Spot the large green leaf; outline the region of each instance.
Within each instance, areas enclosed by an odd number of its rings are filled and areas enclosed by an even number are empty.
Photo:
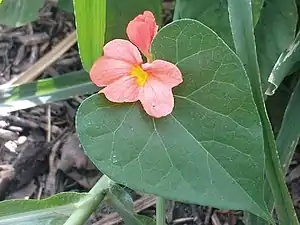
[[[293,41],[295,37],[296,28],[298,17],[296,5],[295,0],[288,0],[284,1],[280,0],[265,0],[265,4],[261,12],[261,16],[259,21],[255,29],[256,45],[262,83],[262,87],[263,91],[266,91],[268,84],[268,79],[275,64],[282,52],[286,50]]]
[[[4,201],[0,202],[0,224],[3,225],[11,224],[26,225],[43,225],[47,224],[56,225],[62,225],[66,220],[71,213],[80,205],[80,201],[86,196],[86,194],[74,193],[70,192],[68,193],[61,193],[44,200],[14,200]]]
[[[213,29],[228,45],[234,48],[232,36],[229,22],[227,1],[228,0],[180,0],[178,4],[179,4],[180,18],[189,18],[196,19],[201,22]],[[255,24],[257,23],[264,0],[252,0],[253,7],[254,23]]]
[[[45,1],[43,0],[3,0],[0,4],[0,24],[1,24],[13,27],[18,27],[26,24],[37,19],[39,9],[43,6]]]
[[[161,29],[153,41],[152,52],[156,58],[164,59],[177,64],[184,76],[184,83],[179,87],[175,89],[175,107],[173,112],[170,116],[160,119],[153,119],[146,115],[139,104],[113,104],[97,94],[86,99],[79,108],[76,120],[77,131],[86,153],[100,170],[116,181],[135,189],[163,196],[167,198],[224,208],[243,209],[248,210],[266,219],[270,219],[263,198],[264,166],[263,139],[261,124],[251,91],[250,84],[242,64],[235,54],[230,49],[212,30],[197,21],[188,19],[176,21]]]
[[[36,82],[26,84],[7,88],[3,88],[0,92],[0,112],[3,113],[24,109],[56,101],[67,99],[73,97],[77,95],[81,95],[88,94],[96,92],[98,88],[90,81],[89,76],[86,72],[82,71],[72,72],[68,74],[62,75],[58,77],[40,80]]]
[[[295,64],[300,61],[300,31],[291,45],[281,54],[273,68],[268,80],[270,84],[266,92],[266,94],[271,95],[273,95],[283,80],[289,73],[292,69]]]
[[[106,40],[107,41],[117,38],[127,38],[126,33],[126,28],[128,23],[135,17],[139,14],[143,13],[143,11],[148,10],[152,11],[156,18],[157,23],[161,25],[161,0],[128,0],[124,1],[116,0],[108,0],[107,3],[107,9]]]
[[[102,53],[102,48],[105,40],[106,18],[106,0],[92,0],[86,1],[78,0],[74,0],[74,9],[76,24],[77,37],[80,55],[83,66],[86,71],[89,71],[94,62]]]

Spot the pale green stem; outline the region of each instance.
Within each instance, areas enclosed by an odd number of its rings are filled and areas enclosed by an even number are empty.
[[[78,208],[75,210],[64,224],[65,225],[83,225],[93,212],[97,209],[98,205],[102,202],[106,195],[106,192],[108,188],[110,181],[111,181],[107,176],[103,175],[99,180],[89,192],[87,196],[82,199],[83,200],[78,203]]]
[[[156,199],[156,225],[165,225],[165,199],[159,196],[157,196]]]

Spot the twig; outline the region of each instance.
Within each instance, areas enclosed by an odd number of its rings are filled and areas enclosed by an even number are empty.
[[[47,108],[47,142],[50,142],[51,140],[51,105],[49,104]]]
[[[148,197],[143,197],[134,202],[134,208],[137,213],[152,206],[156,203],[156,198],[153,196],[146,196]],[[118,213],[111,213],[100,220],[92,224],[95,225],[113,225],[121,222],[122,220]]]
[[[58,59],[76,43],[76,31],[74,31],[70,34],[58,44],[49,52],[41,58],[32,66],[28,69],[19,75],[16,79],[9,83],[13,85],[18,85],[30,82],[37,78],[42,72],[54,62]]]
[[[196,219],[193,217],[188,217],[186,218],[180,218],[173,221],[172,224],[175,225],[185,223],[194,221]]]
[[[209,207],[207,212],[206,215],[204,222],[204,225],[208,225],[209,223],[212,212],[212,207]]]
[[[221,225],[221,223],[216,213],[213,213],[212,218],[211,216],[212,224],[215,225]]]

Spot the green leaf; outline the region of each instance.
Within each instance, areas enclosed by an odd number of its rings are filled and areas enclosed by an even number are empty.
[[[294,154],[295,149],[297,145],[300,134],[300,122],[299,118],[300,112],[300,78],[297,84],[287,106],[283,119],[281,127],[277,136],[276,141],[277,146],[279,155],[284,172],[286,173],[291,161]]]
[[[37,19],[39,9],[43,6],[45,1],[43,0],[3,0],[2,2],[1,0],[0,11],[0,24],[1,24],[13,27],[17,27],[22,26]]]
[[[263,7],[265,1],[268,1],[266,0],[251,0],[252,6],[252,13],[253,19],[253,23],[256,27],[256,25],[259,19],[261,14],[261,10]]]
[[[213,0],[180,0],[179,6],[180,14],[180,18],[188,18],[195,19],[203,23],[208,26],[216,32],[230,47],[234,47],[231,33],[230,28],[228,13],[227,6],[227,1]]]
[[[77,38],[81,60],[84,68],[87,71],[89,71],[94,62],[102,53],[102,48],[105,40],[106,18],[106,0],[92,0],[86,1],[78,0],[74,0],[74,8],[76,23]]]
[[[293,41],[295,37],[296,27],[298,18],[297,9],[296,5],[295,0],[289,0],[285,1],[279,0],[265,0],[265,4],[261,12],[261,16],[259,21],[255,29],[255,35],[258,59],[260,70],[262,85],[263,92],[265,92],[268,86],[268,79],[276,62],[283,51],[285,51]]]
[[[208,26],[216,32],[233,50],[234,48],[233,41],[230,26],[228,12],[227,0],[180,0],[178,4],[179,4],[180,18],[188,18],[195,19],[203,23]],[[253,8],[253,14],[255,19],[253,24],[256,24],[258,20],[260,15],[260,11],[262,7],[264,0],[252,0]]]
[[[74,12],[73,1],[74,0],[59,0],[58,3],[58,7],[65,11],[72,13]]]
[[[300,133],[298,118],[300,113],[300,107],[299,103],[300,99],[300,80],[298,80],[298,83],[295,88],[290,99],[286,108],[282,123],[281,122],[281,127],[277,136],[276,141],[279,156],[284,173],[286,174],[292,158],[294,154],[295,149],[299,139]],[[245,221],[247,225],[268,225],[266,222],[257,217],[253,215],[247,215],[247,220]],[[265,196],[265,200],[271,207],[274,203],[274,199],[270,192],[266,192]],[[277,105],[278,108],[278,102]]]
[[[266,92],[267,95],[273,95],[283,80],[289,73],[292,69],[295,64],[295,63],[299,62],[300,54],[300,33],[298,33],[295,39],[291,45],[281,54],[273,68],[268,80],[270,84]]]
[[[152,52],[156,58],[163,59],[177,64],[184,76],[184,83],[175,90],[175,108],[170,116],[160,119],[152,119],[144,113],[139,104],[111,104],[101,95],[96,94],[86,99],[79,108],[76,120],[76,127],[82,144],[86,153],[100,170],[116,181],[135,189],[161,196],[166,198],[223,208],[242,209],[248,210],[266,219],[270,217],[263,200],[264,164],[262,129],[251,91],[250,84],[240,60],[220,38],[209,28],[194,20],[178,20],[162,28],[153,41]]]
[[[26,225],[42,225],[47,224],[58,225],[62,225],[66,220],[71,213],[75,210],[82,199],[87,196],[86,194],[71,192],[66,193],[61,193],[46,199],[40,200],[12,200],[4,201],[0,202],[0,224],[3,225],[11,224]]]
[[[107,3],[107,8],[106,41],[109,41],[116,38],[127,38],[126,31],[127,24],[135,17],[139,14],[143,13],[143,11],[147,10],[152,11],[156,18],[157,23],[161,25],[161,0],[128,0],[124,1],[116,0],[108,0]]]
[[[0,112],[5,113],[28,108],[56,101],[67,99],[73,97],[77,95],[81,95],[93,93],[99,89],[90,81],[89,76],[86,72],[82,71],[73,72],[53,78],[39,80],[39,81],[22,85],[16,86],[11,87],[0,90]]]
[[[299,84],[300,80],[298,80],[298,83],[294,90],[291,97],[289,92],[286,91],[282,86],[278,88],[275,94],[269,98],[267,100],[268,111],[272,122],[272,126],[275,133],[278,133],[276,140],[277,147],[281,164],[283,168],[284,173],[286,174],[292,157],[294,153],[296,145],[298,141],[300,133],[299,127],[297,126],[298,118],[299,113],[300,115],[300,110],[298,102],[300,101],[300,89]],[[266,221],[262,220],[256,216],[251,214],[244,214],[245,225],[269,225]],[[273,207],[274,201],[270,188],[266,187],[267,191],[265,191],[265,200],[271,209]]]
[[[125,225],[156,225],[155,220],[145,216],[139,215],[136,214],[133,209],[133,201],[131,197],[122,187],[118,186],[113,186],[107,195],[106,201],[112,206],[114,207],[117,212],[121,215],[124,221]]]
[[[278,157],[276,146],[272,129],[266,110],[260,83],[260,77],[257,58],[252,18],[251,7],[251,0],[228,0],[228,9],[230,18],[231,28],[237,53],[244,65],[250,80],[254,98],[259,114],[263,128],[264,147],[266,166],[266,174],[273,196],[274,194],[277,215],[281,224],[288,224],[299,225],[297,219],[289,193],[285,183],[284,177]],[[265,193],[269,195],[270,188],[265,184]]]

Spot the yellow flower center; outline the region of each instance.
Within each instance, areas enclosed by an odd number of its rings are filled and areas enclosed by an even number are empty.
[[[140,66],[137,65],[137,66],[132,67],[130,75],[136,77],[136,81],[138,85],[142,87],[143,86],[144,86],[148,78],[149,74],[143,70]]]

